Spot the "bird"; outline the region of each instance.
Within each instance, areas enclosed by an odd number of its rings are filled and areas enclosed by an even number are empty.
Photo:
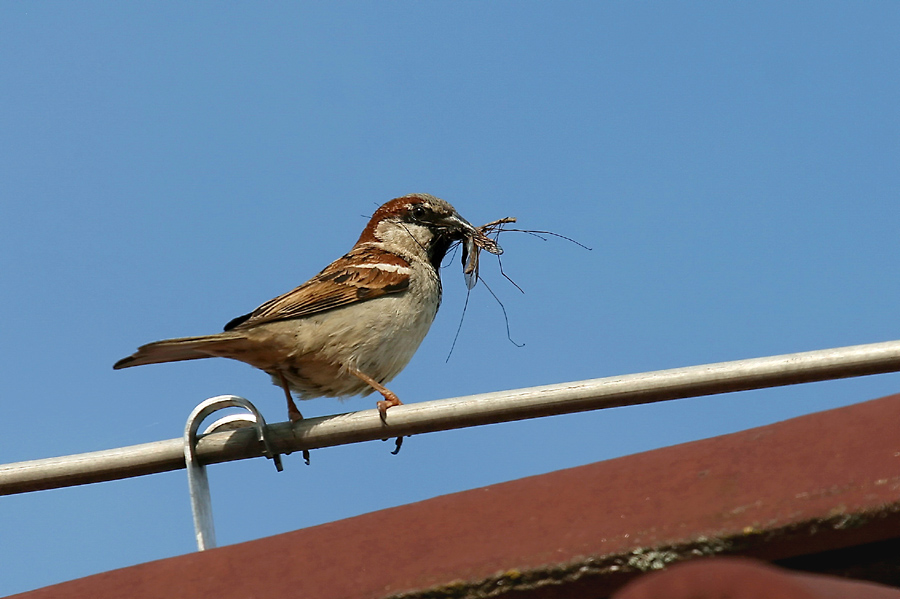
[[[385,385],[407,365],[428,332],[441,303],[442,289],[439,268],[448,250],[459,240],[499,254],[499,245],[463,218],[450,203],[428,194],[418,193],[391,199],[376,210],[353,247],[305,283],[226,323],[223,333],[168,339],[140,346],[135,353],[114,363],[115,370],[142,365],[218,357],[242,361],[267,373],[284,392],[290,421],[295,422],[303,418],[292,397],[292,392],[301,398],[365,396],[377,391],[384,398],[375,404],[384,423],[388,408],[403,404]]]

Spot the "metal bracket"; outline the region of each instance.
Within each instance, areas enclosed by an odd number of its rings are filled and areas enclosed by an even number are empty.
[[[277,471],[283,471],[281,455],[273,451],[267,436],[267,427],[263,416],[252,403],[241,397],[233,395],[222,395],[205,400],[197,405],[188,417],[184,433],[184,452],[196,538],[199,552],[216,546],[209,485],[205,466],[198,461],[196,447],[199,437],[216,431],[229,430],[251,426],[255,427],[265,456],[273,460]],[[234,414],[223,417],[211,424],[201,435],[197,434],[202,421],[214,412],[229,407],[237,407],[246,409],[249,414]]]

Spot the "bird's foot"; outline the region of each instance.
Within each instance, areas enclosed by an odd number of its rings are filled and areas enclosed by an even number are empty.
[[[290,422],[294,423],[303,419],[303,417],[296,405],[290,391],[290,387],[286,378],[282,372],[278,371],[277,373],[286,398],[288,415]]]
[[[295,423],[304,419],[304,418],[293,402],[288,405],[288,416],[291,423]]]
[[[402,404],[398,397],[391,391],[374,379],[361,371],[354,369],[349,369],[349,372],[361,380],[380,393],[385,399],[376,403],[381,420],[386,425],[386,413],[388,408]]]
[[[382,393],[385,399],[377,402],[377,408],[382,422],[386,424],[386,414],[388,409],[395,406],[402,405],[402,403],[397,396],[385,388],[385,392]]]

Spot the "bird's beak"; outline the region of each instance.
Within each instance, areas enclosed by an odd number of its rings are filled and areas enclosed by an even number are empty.
[[[476,246],[489,252],[497,255],[502,254],[503,250],[495,241],[486,235],[479,229],[472,225],[458,214],[454,214],[447,217],[444,222],[445,226],[457,233],[464,239],[469,240]]]

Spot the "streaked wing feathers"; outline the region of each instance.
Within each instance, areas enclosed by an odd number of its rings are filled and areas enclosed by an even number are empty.
[[[376,247],[359,246],[331,264],[306,283],[261,305],[249,315],[235,319],[226,325],[226,329],[243,328],[273,321],[303,317],[357,302],[365,301],[388,294],[402,292],[409,287],[411,269],[409,263],[401,257]]]

